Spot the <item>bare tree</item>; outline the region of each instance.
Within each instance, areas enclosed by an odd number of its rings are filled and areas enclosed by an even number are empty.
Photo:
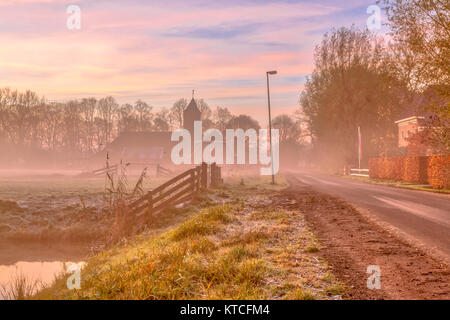
[[[175,128],[182,128],[183,126],[183,113],[187,106],[187,100],[183,98],[181,98],[175,102],[170,110],[170,113],[168,119],[171,125]]]
[[[278,116],[273,119],[272,123],[272,127],[279,130],[280,143],[290,142],[297,143],[302,139],[302,133],[299,121],[294,121],[294,119],[288,115],[284,114]]]
[[[134,112],[134,107],[130,104],[125,104],[116,109],[117,126],[118,134],[125,132],[140,131],[140,123],[138,117]]]
[[[225,107],[221,107],[217,106],[215,111],[213,113],[213,121],[215,122],[215,126],[220,130],[223,131],[226,129],[226,125],[232,118],[233,117],[229,110]]]
[[[80,107],[81,117],[83,124],[83,149],[90,153],[94,151],[95,128],[94,130],[95,122],[95,115],[97,111],[97,100],[94,98],[86,98],[81,100]]]
[[[244,129],[242,130],[253,129],[258,130],[260,127],[259,123],[254,119],[247,115],[240,115],[235,117],[234,117],[226,124],[226,128],[229,129]]]
[[[118,106],[117,101],[112,97],[110,96],[105,98],[100,99],[98,103],[99,113],[102,125],[104,141],[100,142],[106,145],[112,140],[114,115]]]
[[[201,119],[204,120],[210,120],[212,115],[212,112],[208,104],[202,99],[197,99],[196,102],[197,106],[201,113]]]
[[[168,131],[170,128],[170,124],[169,111],[165,108],[163,108],[163,109],[156,113],[155,117],[154,118],[154,127],[156,131]]]
[[[152,117],[153,119],[152,111],[152,107],[151,107],[146,103],[141,100],[138,100],[135,104],[134,108],[137,113],[138,127],[138,131],[148,131],[152,129]]]
[[[60,147],[64,130],[63,115],[63,108],[61,104],[55,103],[49,103],[44,106],[43,120],[41,124],[43,133],[43,146],[50,151],[54,152]]]

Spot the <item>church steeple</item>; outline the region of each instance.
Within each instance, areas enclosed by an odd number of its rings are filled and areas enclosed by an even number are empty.
[[[191,135],[193,135],[194,123],[194,121],[200,121],[201,119],[201,112],[198,108],[197,104],[194,98],[194,93],[195,91],[193,89],[192,94],[193,96],[189,104],[183,112],[183,127],[191,132]]]

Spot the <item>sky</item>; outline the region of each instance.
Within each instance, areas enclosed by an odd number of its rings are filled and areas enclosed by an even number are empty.
[[[62,101],[94,96],[98,98],[111,95],[120,103],[132,103],[140,98],[156,108],[169,107],[180,97],[190,99],[192,90],[196,90],[196,98],[203,98],[213,109],[217,106],[226,107],[234,114],[250,114],[263,125],[267,125],[267,102],[266,71],[277,70],[278,74],[270,77],[272,114],[293,113],[298,107],[299,96],[307,75],[312,72],[314,47],[319,44],[324,33],[332,29],[354,24],[364,28],[370,15],[365,10],[377,0],[321,0],[311,1],[229,0],[225,1],[201,0],[69,0],[0,0],[0,86],[21,90],[31,89],[49,100]],[[66,13],[69,5],[77,5],[81,11],[81,29],[71,30],[66,26],[71,14]]]

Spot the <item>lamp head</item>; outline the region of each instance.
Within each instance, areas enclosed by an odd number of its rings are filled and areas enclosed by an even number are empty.
[[[274,71],[268,71],[267,74],[273,75],[277,74],[277,71],[273,70]]]

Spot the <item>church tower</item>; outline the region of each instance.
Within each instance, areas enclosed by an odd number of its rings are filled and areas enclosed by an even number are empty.
[[[183,128],[188,130],[191,134],[191,137],[193,137],[194,131],[194,121],[200,121],[201,119],[201,112],[198,108],[194,98],[193,96],[192,99],[187,107],[183,112]]]

